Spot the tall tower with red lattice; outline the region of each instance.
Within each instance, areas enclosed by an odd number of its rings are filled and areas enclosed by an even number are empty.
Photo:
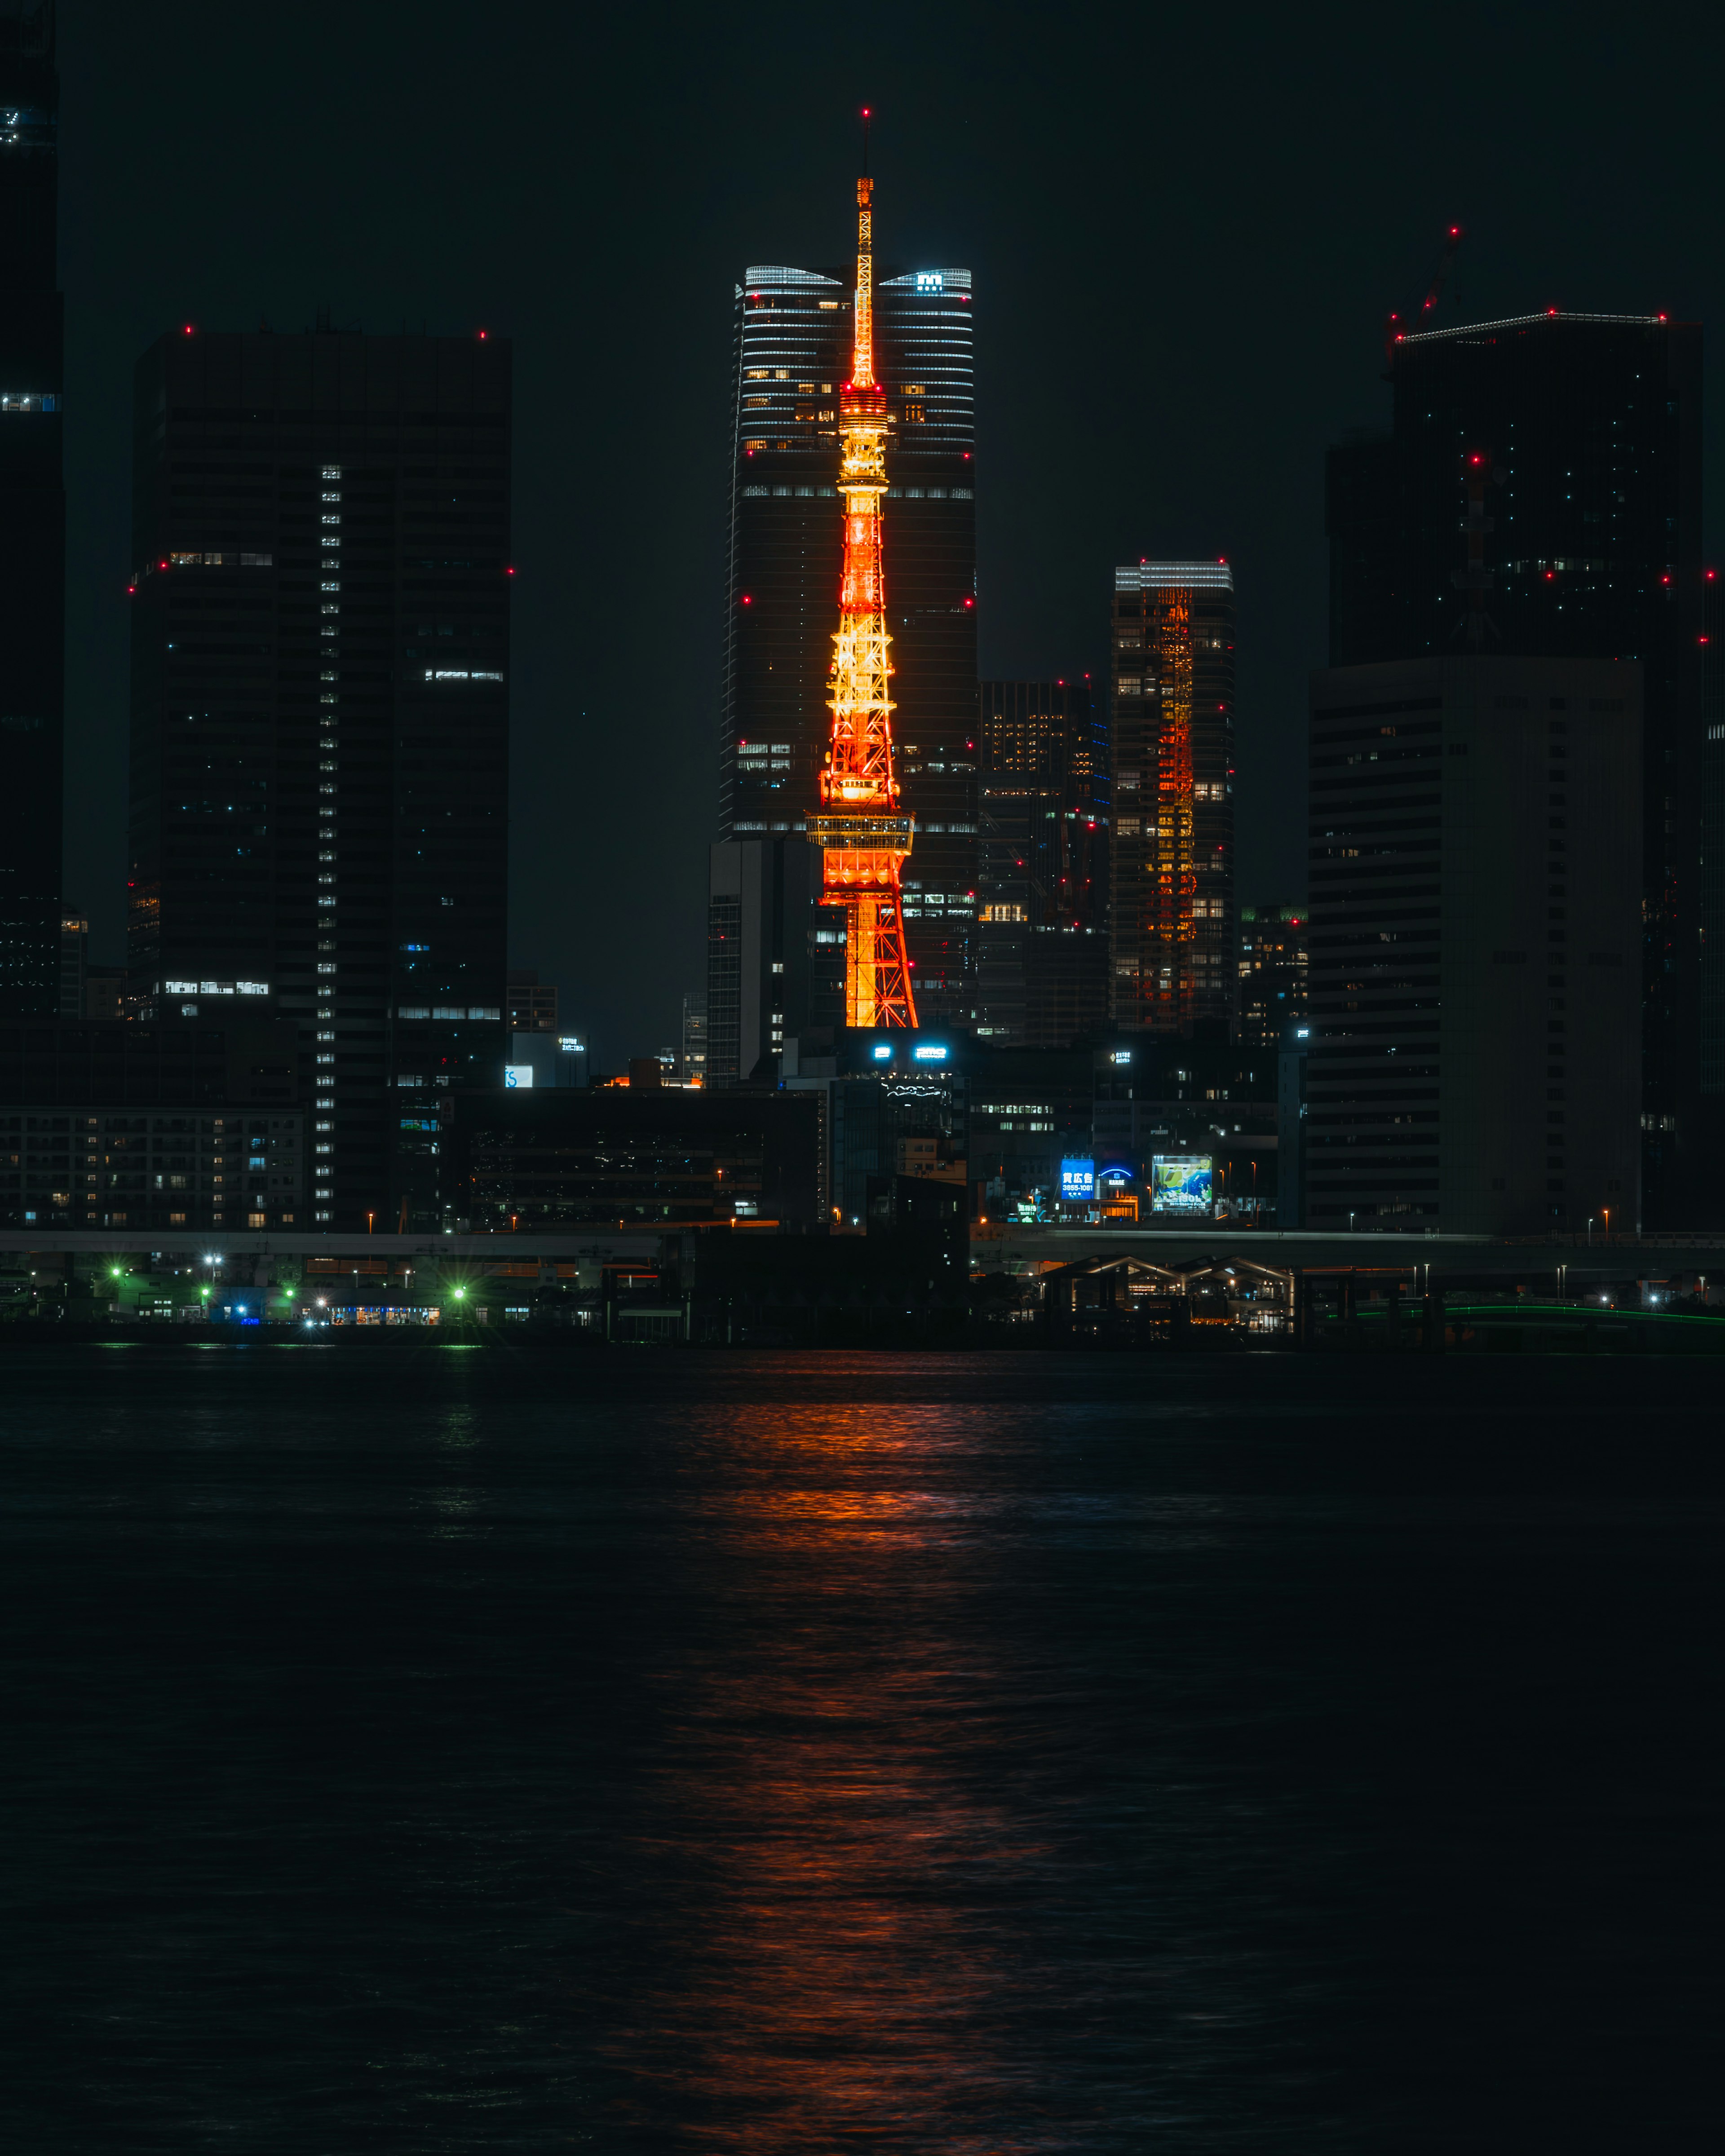
[[[917,1025],[904,933],[900,872],[912,844],[912,820],[901,808],[893,759],[889,647],[883,576],[882,501],[886,493],[886,445],[891,426],[885,388],[874,378],[871,180],[858,181],[859,237],[851,377],[840,395],[841,492],[845,504],[843,568],[829,702],[833,715],[830,745],[820,781],[821,812],[809,819],[808,835],[824,854],[822,903],[845,910],[846,923],[846,1024],[851,1027]]]

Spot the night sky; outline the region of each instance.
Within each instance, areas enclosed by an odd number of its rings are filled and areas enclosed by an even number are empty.
[[[883,264],[969,265],[977,279],[981,661],[985,675],[1067,675],[1103,667],[1111,565],[1146,555],[1226,555],[1239,580],[1240,897],[1303,897],[1303,675],[1326,655],[1322,451],[1342,431],[1386,416],[1380,339],[1388,307],[1422,296],[1450,221],[1468,228],[1443,321],[1564,307],[1717,320],[1721,280],[1720,12],[1715,8],[1024,8],[629,9],[362,0],[273,8],[180,0],[171,8],[63,4],[62,276],[68,310],[69,668],[67,899],[90,913],[99,959],[123,956],[131,376],[136,355],[171,324],[300,332],[326,305],[338,325],[509,334],[516,342],[511,960],[559,983],[567,1022],[590,1026],[602,1064],[673,1041],[682,989],[704,983],[705,849],[714,817],[732,292],[746,262],[841,260],[851,247],[857,107],[875,107],[876,245]]]

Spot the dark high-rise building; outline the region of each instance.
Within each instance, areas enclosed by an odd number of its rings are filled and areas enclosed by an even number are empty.
[[[1308,925],[1307,907],[1283,905],[1240,908],[1239,1039],[1253,1046],[1275,1047],[1285,1040],[1290,1021],[1304,1019],[1307,1008]]]
[[[557,985],[541,983],[536,970],[511,968],[506,978],[506,1019],[511,1031],[537,1031],[553,1034],[560,1030],[558,1008],[559,994]]]
[[[979,853],[976,1031],[1004,1046],[1060,1047],[1108,1024],[1107,934],[1109,754],[1105,717],[1088,679],[1069,682],[984,682],[980,690]]]
[[[1409,336],[1393,346],[1391,432],[1332,449],[1327,470],[1332,666],[1481,651],[1497,655],[1638,659],[1644,670],[1642,1055],[1645,1208],[1649,1224],[1686,1224],[1695,1217],[1705,1138],[1698,1111],[1699,1047],[1702,561],[1701,329],[1658,317],[1551,313]]]
[[[88,920],[83,916],[63,912],[60,922],[58,1016],[74,1020],[85,1016],[85,985],[88,960]]]
[[[90,1020],[118,1020],[125,1015],[124,1004],[126,976],[124,966],[85,963],[84,968],[81,1017]]]
[[[53,1017],[59,1008],[64,578],[64,500],[62,472],[63,300],[57,287],[58,86],[54,0],[0,0],[0,648],[5,653],[6,682],[0,694],[0,1017]]]
[[[800,835],[718,842],[710,849],[707,1016],[705,1082],[721,1087],[776,1075],[788,1040],[844,1023],[842,916],[818,904],[822,885],[822,852]]]
[[[1113,771],[1110,904],[1112,1023],[1185,1036],[1228,1026],[1235,1009],[1233,774],[1235,608],[1232,569],[1218,562],[1144,562],[1116,570],[1113,613]]]
[[[703,990],[685,992],[682,1002],[679,1075],[685,1086],[705,1086],[707,1080],[707,993]]]
[[[829,685],[843,552],[837,393],[850,373],[854,272],[753,266],[737,293],[731,544],[720,761],[720,839],[762,840],[799,834],[814,812],[830,733]],[[970,273],[962,269],[880,273],[874,287],[874,360],[892,419],[883,524],[897,773],[916,831],[903,877],[904,909],[918,1015],[924,1025],[969,1019],[977,877],[974,444]],[[831,914],[794,926],[798,939],[836,926],[839,932],[808,950],[814,985],[809,1024],[844,1022],[842,919]]]
[[[1703,574],[1703,634],[1701,695],[1703,734],[1702,761],[1702,947],[1700,974],[1700,1088],[1708,1120],[1708,1149],[1712,1172],[1708,1195],[1717,1207],[1720,1194],[1717,1163],[1721,1147],[1715,1103],[1725,1094],[1725,580],[1712,569]]]
[[[208,1016],[229,997],[264,1000],[298,1025],[301,1093],[312,1106],[312,1224],[420,1228],[439,1225],[436,1100],[450,1084],[498,1081],[505,1058],[511,348],[501,340],[360,336],[174,333],[145,354],[136,376],[129,955],[132,995],[143,1017]]]
[[[1574,1231],[1609,1209],[1614,1228],[1638,1223],[1641,667],[1631,661],[1458,657],[1332,670],[1312,677],[1310,1004],[1305,1071],[1304,1224],[1327,1229],[1376,1224],[1492,1235]]]

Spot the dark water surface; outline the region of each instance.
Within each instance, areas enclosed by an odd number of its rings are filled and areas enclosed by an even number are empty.
[[[1722,1421],[1714,1369],[1692,1361],[555,1354],[361,1342],[320,1346],[27,1348],[0,1353],[5,2143],[30,2152],[605,2151],[1712,2150],[1722,2145]]]

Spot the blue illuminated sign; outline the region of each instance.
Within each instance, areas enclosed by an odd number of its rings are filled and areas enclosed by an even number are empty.
[[[891,1061],[894,1051],[890,1045],[884,1043],[876,1043],[872,1049],[873,1060],[879,1061]]]
[[[913,1051],[915,1060],[925,1062],[942,1062],[948,1059],[949,1050],[945,1045],[919,1044]]]
[[[1095,1163],[1092,1158],[1063,1158],[1060,1163],[1060,1194],[1063,1200],[1086,1201],[1095,1199],[1096,1183]]]

